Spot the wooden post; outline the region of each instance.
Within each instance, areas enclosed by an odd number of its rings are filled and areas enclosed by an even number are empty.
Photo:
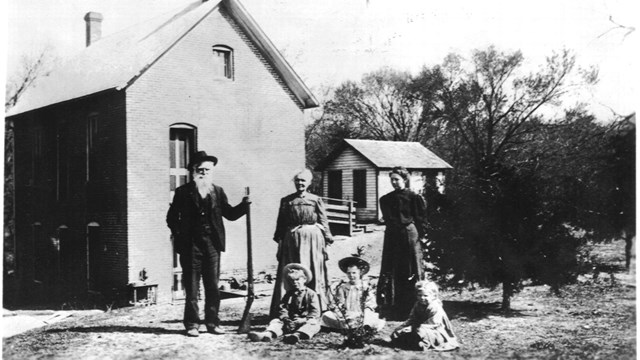
[[[353,228],[352,212],[353,210],[353,203],[350,199],[348,202],[348,218],[349,234],[350,238],[352,236]]]
[[[247,296],[245,309],[239,326],[238,333],[248,333],[250,330],[252,315],[250,311],[255,296],[254,293],[254,286],[252,258],[252,248],[251,225],[250,205],[248,205],[246,216],[247,236]],[[250,191],[250,187],[245,187],[245,195],[249,197]]]

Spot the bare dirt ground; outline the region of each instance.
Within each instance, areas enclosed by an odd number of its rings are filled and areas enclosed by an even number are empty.
[[[155,306],[120,308],[98,314],[76,317],[11,337],[3,339],[3,359],[32,359],[36,358],[69,359],[251,359],[267,358],[288,359],[416,359],[420,358],[453,359],[636,359],[636,305],[635,272],[624,272],[624,241],[607,244],[595,246],[592,253],[607,272],[602,272],[594,278],[593,273],[582,276],[577,284],[563,288],[559,296],[552,293],[547,286],[528,286],[512,300],[512,313],[499,312],[501,289],[482,289],[442,292],[445,309],[462,344],[461,349],[451,352],[426,354],[389,348],[383,340],[398,323],[389,322],[374,343],[362,349],[342,349],[342,335],[335,333],[320,333],[314,339],[295,346],[276,341],[271,343],[250,343],[245,335],[235,333],[244,307],[243,299],[223,300],[221,310],[222,326],[230,332],[226,336],[203,333],[197,338],[187,338],[183,334],[181,305],[160,304]],[[330,248],[330,269],[343,256],[355,251],[356,245],[364,246],[373,258],[380,247],[381,232],[374,232],[338,242]],[[270,297],[268,286],[254,303],[252,328],[260,330],[266,326]],[[376,274],[380,264],[374,260],[372,274]]]

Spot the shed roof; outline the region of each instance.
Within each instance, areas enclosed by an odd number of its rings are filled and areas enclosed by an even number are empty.
[[[197,0],[180,11],[166,14],[130,27],[97,41],[63,63],[45,76],[36,79],[32,85],[20,98],[17,103],[6,115],[11,116],[50,105],[86,96],[110,89],[123,90],[130,85],[214,10],[219,6],[223,6],[273,67],[300,103],[303,108],[317,107],[319,104],[310,91],[238,0],[201,1]]]
[[[348,147],[352,148],[372,163],[376,168],[392,168],[396,166],[401,166],[411,169],[450,169],[453,167],[440,158],[421,144],[416,142],[382,141],[374,140],[344,139],[344,143],[331,153],[316,169],[321,170],[331,163],[334,159]]]

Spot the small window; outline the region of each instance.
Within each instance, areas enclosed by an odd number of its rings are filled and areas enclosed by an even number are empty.
[[[221,45],[214,45],[213,48],[213,73],[216,77],[232,79],[234,78],[233,69],[233,50],[227,46]]]

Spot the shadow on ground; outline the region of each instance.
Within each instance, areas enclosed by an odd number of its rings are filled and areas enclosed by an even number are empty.
[[[263,314],[259,315],[254,315],[254,316],[251,320],[251,325],[254,326],[262,326],[266,327],[268,324],[270,319],[269,318],[266,314]],[[233,320],[221,320],[220,325],[224,326],[235,327],[239,327],[241,322],[241,319],[237,319]]]
[[[184,334],[184,330],[169,329],[157,327],[124,326],[96,326],[94,327],[75,327],[60,329],[55,329],[45,330],[46,333],[63,333],[71,332],[88,333],[136,333],[159,334],[169,334],[173,335],[178,334]]]
[[[488,318],[490,316],[509,318],[529,316],[518,310],[513,310],[505,311],[501,309],[501,303],[499,302],[486,303],[482,302],[466,301],[443,301],[444,308],[450,319],[455,319],[473,322]]]

